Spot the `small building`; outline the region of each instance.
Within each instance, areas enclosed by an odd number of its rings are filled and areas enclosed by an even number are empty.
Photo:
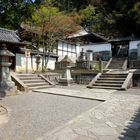
[[[15,56],[11,57],[11,60],[10,60],[12,63],[11,68],[12,70],[16,70],[16,54],[18,48],[23,47],[26,45],[20,41],[22,40],[18,37],[18,36],[15,31],[10,30],[2,28],[0,28],[0,46],[2,43],[6,44],[8,50],[14,54],[15,54]]]
[[[26,49],[27,44],[22,42],[22,41],[15,31],[2,28],[0,28],[0,44],[5,43],[7,46],[8,50],[14,54],[16,55],[11,58],[12,65],[11,66],[11,70],[18,72],[26,72],[28,66],[28,72],[32,72],[36,71],[36,55],[38,55],[38,54],[42,57],[44,55],[43,52],[39,51],[36,49]],[[48,64],[48,68],[50,69],[54,69],[55,67],[55,63],[57,60],[59,55],[52,53],[51,52],[50,57]],[[39,67],[40,71],[42,67],[42,59]],[[47,59],[48,55],[48,53],[45,54],[45,59]],[[28,55],[26,55],[26,52],[28,52]]]
[[[67,55],[73,62],[77,62],[76,61],[78,58],[83,47],[84,51],[91,52],[92,52],[96,50],[95,46],[93,51],[93,47],[91,47],[91,45],[93,46],[93,44],[97,43],[101,45],[101,43],[103,43],[108,40],[107,39],[95,33],[86,31],[84,30],[82,30],[78,32],[74,34],[73,34],[67,38],[68,39],[58,41],[58,44],[57,53],[59,57],[58,59],[59,61],[62,60],[65,55]],[[99,48],[99,47],[98,45],[97,47],[97,52]]]
[[[82,65],[90,67],[89,62],[94,61],[94,62],[99,60],[100,57],[104,62],[108,61],[112,58],[119,57],[124,59],[125,61],[127,58],[127,66],[130,68],[140,68],[139,64],[140,54],[140,38],[130,37],[119,38],[107,39],[101,36],[91,32],[88,32],[84,30],[70,36],[66,39],[67,42],[60,41],[58,44],[58,50],[59,60],[61,60],[64,56],[62,55],[68,55],[73,61],[74,62],[79,59],[79,56],[81,51],[85,52],[85,64]],[[73,55],[71,49],[73,45],[74,47],[74,53],[75,53],[74,57],[72,57]],[[78,65],[80,64],[78,63],[77,63]],[[70,43],[72,42],[73,44]]]

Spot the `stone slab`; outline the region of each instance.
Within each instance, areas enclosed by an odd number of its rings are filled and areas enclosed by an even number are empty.
[[[33,90],[36,92],[37,92],[52,94],[64,96],[67,96],[81,98],[87,99],[98,100],[102,101],[109,100],[111,96],[112,93],[116,91],[117,90],[113,90],[97,89],[73,89],[73,87],[70,88],[72,89],[67,88],[69,89],[65,88],[66,89],[59,88],[39,89]]]
[[[135,95],[121,94],[123,95],[118,94],[114,94],[110,99],[97,106],[90,110],[84,113],[67,123],[61,128],[53,131],[53,134],[51,138],[46,140],[53,140],[53,138],[58,139],[60,135],[62,136],[63,134],[62,140],[64,136],[69,136],[70,132],[66,129],[70,129],[73,135],[75,134],[85,138],[84,140],[88,140],[92,138],[94,140],[139,140],[139,133],[136,133],[140,131],[139,124],[139,122],[132,121],[131,119],[137,116],[140,112],[138,111],[140,107],[140,96]],[[52,133],[46,133],[44,139],[47,138],[48,135],[52,134]],[[70,138],[70,140],[76,140],[76,136],[75,138]]]

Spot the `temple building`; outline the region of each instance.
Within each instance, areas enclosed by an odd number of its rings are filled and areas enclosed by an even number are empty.
[[[34,49],[28,48],[28,47],[27,43],[22,41],[20,37],[17,35],[16,31],[6,29],[2,28],[0,28],[0,44],[5,43],[6,43],[8,50],[14,54],[16,55],[11,58],[12,65],[11,66],[11,70],[18,72],[26,72],[28,66],[28,72],[32,72],[36,71],[37,64],[36,63],[36,55],[40,55],[41,57],[43,56],[43,52],[41,51],[36,50],[38,49]],[[52,53],[51,52],[50,57],[48,64],[48,68],[53,69],[55,68],[55,62],[56,62],[58,58],[57,54]],[[41,71],[41,67],[42,59],[39,68]],[[48,54],[46,52],[45,58],[47,58]]]

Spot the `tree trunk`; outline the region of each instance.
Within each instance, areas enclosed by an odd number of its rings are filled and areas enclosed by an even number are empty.
[[[50,52],[48,52],[48,57],[46,58],[45,67],[46,68],[47,68],[50,57],[51,53],[50,55]]]

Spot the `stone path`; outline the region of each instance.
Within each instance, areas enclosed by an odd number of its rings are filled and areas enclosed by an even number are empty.
[[[111,99],[80,115],[66,124],[50,132],[45,134],[37,139],[35,140],[140,140],[140,96],[138,95],[132,95],[124,94],[120,95],[114,94],[111,98]],[[140,89],[135,91],[140,93]]]
[[[30,121],[35,123],[34,125],[30,124],[29,126],[23,127],[24,122],[23,117],[20,121],[14,117],[17,121],[15,127],[12,122],[10,128],[7,124],[8,131],[2,131],[6,134],[10,131],[9,135],[11,134],[10,130],[14,128],[12,127],[21,128],[27,133],[29,133],[30,137],[29,140],[140,140],[140,89],[132,89],[125,91],[104,90],[94,89],[88,89],[80,87],[69,87],[62,89],[59,87],[40,90],[39,91],[45,93],[45,94],[40,93],[36,93],[36,95],[27,94],[25,95],[20,95],[23,100],[18,100],[18,96],[12,97],[7,97],[10,98],[17,98],[16,102],[14,102],[10,99],[11,103],[9,107],[16,107],[13,111],[21,112],[18,114],[19,118],[24,115],[20,114],[25,112],[25,107],[29,107],[28,103],[32,102],[30,107],[35,107],[36,111],[28,109],[28,113],[26,113],[27,117],[26,119],[29,118],[28,125]],[[68,102],[69,101],[72,105],[75,104],[64,96],[68,96],[77,97],[74,99],[80,98],[89,98],[91,102],[93,99],[100,100],[106,100],[106,101],[95,106],[91,109],[79,115],[75,118],[66,123],[63,123],[63,125],[57,127],[53,127],[56,129],[47,130],[44,126],[49,125],[49,120],[46,124],[46,119],[42,116],[45,113],[45,116],[47,116],[54,111],[50,109],[49,113],[46,107],[50,108],[48,101],[54,103],[56,108],[59,101],[61,107],[64,107],[62,100],[58,100],[59,97],[65,98],[65,101]],[[13,140],[24,140],[26,137],[19,137],[22,133],[21,129],[16,129],[18,130],[12,134],[17,134],[18,137],[13,137]],[[50,94],[62,95],[60,96],[56,96],[56,99],[50,100],[47,99]],[[38,116],[38,108],[40,112],[40,107],[37,105],[43,105],[43,114],[41,111]],[[55,112],[57,117],[59,112],[62,116],[62,112],[59,107]],[[80,108],[83,108],[80,104],[79,107],[75,106],[75,110],[79,111]],[[66,108],[64,109],[71,114],[71,111]],[[21,111],[23,104],[24,102],[24,107]],[[1,137],[3,133],[0,133],[0,139]],[[38,137],[37,133],[41,132]],[[64,119],[67,115],[62,117]],[[6,140],[12,140],[10,139],[3,139]],[[47,103],[45,107],[44,105]],[[78,99],[75,103],[79,100]],[[2,102],[5,104],[7,103]],[[33,130],[36,129],[36,131]],[[12,120],[14,119],[9,119]],[[51,118],[52,121],[52,117]]]
[[[37,89],[33,91],[38,92],[40,92],[45,93],[58,95],[65,96],[75,97],[79,98],[90,99],[99,100],[103,101],[111,99],[110,98],[112,93],[116,91],[117,90],[113,90],[97,89],[89,89],[84,86],[82,86],[78,87],[80,86],[75,87],[77,86],[73,87],[73,85],[70,89],[70,87],[66,87],[62,86],[64,87],[59,86],[59,87],[50,88],[44,89]]]
[[[8,114],[7,109],[0,105],[0,125],[3,124],[7,123],[8,121]]]
[[[10,96],[3,98],[4,99],[0,101],[0,104],[7,108],[8,112],[7,117],[5,116],[2,117],[0,114],[0,140],[34,140],[43,135],[43,134],[52,130],[59,126],[60,126],[66,123],[80,114],[98,105],[103,102],[92,100],[88,100],[63,96],[59,96],[41,93],[33,92],[14,96]]]

